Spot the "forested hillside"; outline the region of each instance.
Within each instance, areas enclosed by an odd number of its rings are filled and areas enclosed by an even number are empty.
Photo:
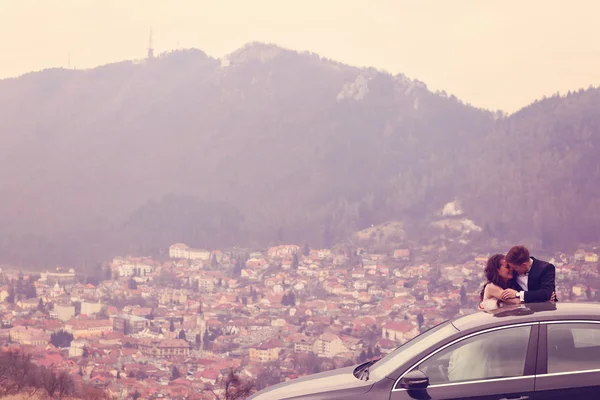
[[[351,67],[307,53],[299,53],[264,44],[251,44],[230,55],[227,60],[212,59],[199,50],[180,51],[142,62],[123,62],[85,71],[47,70],[0,82],[0,262],[49,266],[59,263],[92,265],[116,254],[154,254],[174,242],[183,241],[193,246],[266,245],[278,242],[307,242],[326,247],[362,228],[388,220],[404,221],[416,226],[449,201],[460,199],[467,214],[489,234],[515,240],[541,240],[545,246],[570,246],[579,241],[592,241],[600,218],[597,147],[600,136],[598,116],[600,93],[595,89],[540,101],[509,117],[467,106],[452,96],[428,91],[426,85],[401,75]]]

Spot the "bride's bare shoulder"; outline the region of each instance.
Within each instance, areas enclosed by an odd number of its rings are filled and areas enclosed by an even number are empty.
[[[502,290],[503,289],[491,282],[486,285],[484,292],[484,298],[498,298],[501,294]]]

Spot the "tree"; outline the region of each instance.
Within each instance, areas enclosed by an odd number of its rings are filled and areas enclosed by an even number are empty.
[[[204,333],[202,338],[203,348],[206,350],[210,348],[211,343],[211,339],[207,328]]]
[[[216,257],[216,254],[213,253],[211,256],[210,263],[211,268],[217,268],[218,266],[218,261]]]
[[[175,330],[175,328],[173,320],[170,320],[170,324],[169,328],[170,332],[174,332]]]
[[[109,266],[108,265],[104,265],[102,272],[103,270],[102,276],[103,280],[111,280],[112,276],[112,272]]]
[[[89,354],[89,350],[88,350],[87,346],[83,348],[82,358],[83,357],[84,358],[88,358]]]
[[[419,331],[421,329],[424,322],[424,318],[422,313],[419,313],[417,316],[417,322],[419,327]]]
[[[10,284],[8,290],[8,295],[6,298],[7,303],[12,304],[14,304],[15,300],[15,288],[13,284]]]
[[[213,394],[217,400],[240,400],[248,398],[253,391],[255,386],[254,382],[242,380],[237,372],[232,369],[229,369],[225,376],[220,380],[221,394],[218,394],[212,389]]]
[[[61,371],[57,377],[57,391],[59,395],[58,397],[61,398],[74,395],[75,393],[75,383],[70,375],[65,371]]]
[[[378,358],[382,356],[382,354],[381,350],[379,346],[376,346],[373,353],[375,357],[379,357]]]
[[[23,283],[22,292],[23,292],[23,296],[26,300],[27,299],[33,298],[37,296],[36,290],[31,277],[28,280]]]
[[[132,398],[133,400],[137,400],[137,399],[141,398],[141,395],[137,390],[133,393]]]
[[[42,298],[40,298],[38,304],[38,311],[43,312],[45,312],[45,309],[44,304]]]
[[[238,259],[236,259],[234,266],[233,272],[233,276],[236,277],[237,277],[241,276],[241,272],[243,268],[242,266],[242,262]]]
[[[303,256],[308,257],[310,254],[310,248],[308,242],[304,242],[303,246],[302,251]]]
[[[369,360],[370,360],[374,357],[373,350],[369,347],[366,354],[366,358]]]
[[[64,348],[69,347],[73,339],[73,335],[70,333],[63,330],[59,330],[58,332],[52,333],[50,337],[50,341],[52,345],[58,348]]]
[[[185,331],[182,329],[181,329],[178,335],[178,338],[183,340],[187,340],[186,339]]]
[[[358,358],[358,361],[361,362],[361,363],[366,361],[367,359],[367,358],[366,354],[364,350],[362,350]]]
[[[291,265],[292,270],[293,269],[297,269],[299,265],[298,253],[294,253]]]
[[[137,282],[131,277],[128,281],[128,289],[131,290],[137,290]]]
[[[465,286],[463,285],[460,290],[460,298],[461,304],[462,306],[466,306],[468,304],[468,300]]]
[[[75,315],[79,315],[81,312],[81,302],[79,301],[75,302],[73,302],[74,310]]]
[[[295,293],[292,290],[289,294],[288,298],[288,302],[290,306],[295,307],[296,303]]]
[[[171,380],[175,380],[181,377],[181,375],[177,367],[175,365],[172,370],[171,376]]]

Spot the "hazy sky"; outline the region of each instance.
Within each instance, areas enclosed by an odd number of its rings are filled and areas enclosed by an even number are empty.
[[[475,0],[235,0],[0,0],[0,77],[9,77],[49,67],[67,66],[70,52],[71,66],[85,68],[126,59],[142,58],[145,54],[151,26],[154,31],[154,46],[157,52],[178,48],[198,48],[215,57],[220,57],[251,41],[265,41],[296,50],[308,50],[351,65],[376,67],[395,74],[400,72],[425,82],[432,89],[445,90],[476,106],[513,111],[544,95],[600,84],[600,1],[506,0],[497,1]]]

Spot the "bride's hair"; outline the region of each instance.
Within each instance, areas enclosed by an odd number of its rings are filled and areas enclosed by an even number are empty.
[[[485,288],[487,284],[492,283],[502,288],[503,289],[507,289],[504,280],[500,277],[499,273],[499,269],[501,265],[501,261],[506,257],[502,254],[495,254],[488,259],[484,272],[487,282],[483,287],[480,294],[480,300],[482,300],[484,294]]]

